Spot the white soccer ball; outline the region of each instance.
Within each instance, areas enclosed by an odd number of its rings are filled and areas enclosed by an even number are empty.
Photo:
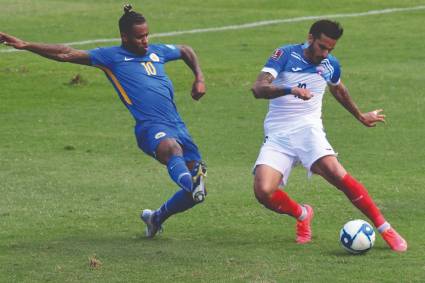
[[[347,251],[351,253],[356,254],[365,253],[373,247],[375,240],[375,233],[373,227],[367,222],[363,220],[358,219],[347,222],[343,227],[340,232],[340,242],[343,248]]]

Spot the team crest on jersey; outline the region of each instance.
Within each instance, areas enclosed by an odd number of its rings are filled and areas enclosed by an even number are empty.
[[[271,57],[272,59],[277,60],[283,55],[283,51],[282,50],[278,48],[278,49],[275,50]]]
[[[165,132],[159,132],[155,134],[155,139],[159,139],[167,135],[166,134]]]
[[[320,75],[321,75],[325,72],[325,68],[322,66],[320,65],[316,67],[316,72]]]
[[[159,62],[160,60],[158,56],[154,53],[151,53],[149,56],[150,59],[154,62]]]
[[[324,80],[328,82],[331,81],[332,73],[329,69],[325,67],[326,66],[322,64],[316,67],[316,69],[317,74],[319,74]]]

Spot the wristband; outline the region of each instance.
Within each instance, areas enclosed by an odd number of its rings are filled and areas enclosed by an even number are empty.
[[[292,88],[288,87],[284,87],[283,89],[284,95],[286,95],[291,94],[292,90]]]

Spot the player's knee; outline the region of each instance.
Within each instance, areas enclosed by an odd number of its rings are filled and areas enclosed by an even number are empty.
[[[268,203],[268,201],[271,197],[275,189],[276,188],[274,188],[266,183],[256,182],[255,181],[254,188],[254,194],[256,198],[260,203],[264,205]]]
[[[161,163],[166,164],[167,164],[170,158],[174,156],[182,156],[183,152],[181,147],[179,143],[173,138],[169,138],[161,141],[156,150],[156,157]]]

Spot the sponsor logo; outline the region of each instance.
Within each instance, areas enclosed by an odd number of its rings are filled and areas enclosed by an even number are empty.
[[[321,75],[325,72],[325,68],[322,66],[317,66],[316,68],[316,72],[320,75]]]
[[[134,60],[134,58],[128,57],[124,57],[124,61],[129,61]]]
[[[158,56],[154,53],[151,53],[149,56],[150,59],[154,62],[159,62],[160,60]]]
[[[155,139],[159,139],[167,135],[166,134],[165,132],[159,132],[155,134]]]
[[[302,68],[298,67],[293,67],[292,70],[293,72],[297,72],[302,70]]]
[[[277,60],[283,55],[283,51],[280,49],[276,49],[272,55],[271,58],[275,60]]]

